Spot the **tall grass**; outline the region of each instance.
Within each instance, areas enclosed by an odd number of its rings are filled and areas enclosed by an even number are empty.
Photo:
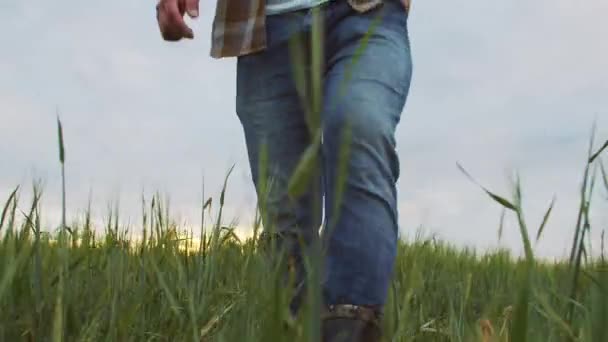
[[[149,206],[142,200],[142,221],[144,232],[141,239],[131,239],[127,227],[121,226],[117,209],[110,212],[103,233],[91,223],[90,209],[68,230],[50,231],[40,224],[42,190],[37,182],[33,188],[34,195],[26,213],[20,209],[18,187],[9,193],[0,218],[0,341],[200,341],[246,341],[312,340],[311,329],[319,325],[312,313],[291,322],[287,309],[290,293],[282,284],[279,268],[270,269],[258,251],[256,237],[241,242],[231,228],[223,226],[221,212],[211,226],[205,226],[205,213],[214,201],[210,198],[201,204],[202,239],[195,245],[193,234],[173,221],[166,202],[159,194],[153,195]],[[384,321],[387,341],[604,341],[608,335],[608,265],[604,257],[594,258],[586,252],[585,236],[592,230],[589,220],[592,188],[599,185],[608,192],[608,180],[600,158],[595,156],[585,167],[585,179],[581,195],[584,204],[574,261],[546,263],[535,260],[523,211],[521,185],[516,181],[512,200],[484,189],[490,196],[518,218],[525,256],[519,259],[503,249],[482,256],[471,250],[460,250],[434,239],[400,243],[394,278]],[[218,196],[220,209],[225,205],[228,178]],[[551,204],[535,236],[541,238],[543,228],[550,219]]]

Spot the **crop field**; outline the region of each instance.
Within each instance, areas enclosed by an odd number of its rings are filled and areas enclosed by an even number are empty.
[[[313,286],[300,316],[293,318],[287,312],[288,288],[282,285],[280,269],[269,264],[257,248],[259,224],[254,227],[254,237],[241,241],[231,227],[222,226],[221,208],[224,204],[224,193],[219,197],[219,217],[209,217],[213,198],[201,204],[200,235],[176,225],[159,195],[141,201],[143,234],[138,240],[120,223],[117,210],[107,216],[105,227],[94,227],[88,212],[70,227],[64,222],[57,231],[41,227],[40,188],[35,185],[33,203],[19,203],[19,188],[7,195],[0,219],[0,341],[308,341],[317,338],[319,319],[312,308],[317,307],[319,294]],[[579,215],[570,258],[556,264],[535,260],[531,240],[540,239],[553,207],[548,208],[541,227],[528,227],[523,217],[520,185],[516,182],[512,196],[499,196],[482,187],[492,199],[505,207],[505,215],[516,215],[526,256],[519,258],[500,250],[481,255],[472,250],[458,249],[440,241],[429,239],[400,244],[390,296],[383,320],[386,341],[608,341],[608,266],[602,245],[601,255],[592,257],[587,254],[587,234],[592,228],[588,218],[592,191],[608,191],[608,177],[599,157],[605,146],[596,150],[591,147],[581,186]],[[60,130],[60,163],[64,166],[63,144]],[[311,262],[311,277],[318,273]]]

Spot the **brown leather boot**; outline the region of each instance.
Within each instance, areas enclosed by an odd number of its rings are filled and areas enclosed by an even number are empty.
[[[322,327],[322,342],[379,342],[381,339],[381,331],[379,323],[379,316],[375,310],[365,307],[346,304],[329,306],[323,316]]]

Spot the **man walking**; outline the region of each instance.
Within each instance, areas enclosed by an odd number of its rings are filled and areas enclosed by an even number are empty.
[[[214,58],[237,57],[237,88],[236,111],[244,131],[253,179],[259,196],[265,196],[268,222],[263,226],[273,226],[273,232],[268,238],[280,241],[284,246],[296,246],[298,241],[309,243],[317,237],[322,203],[312,189],[293,200],[287,193],[288,182],[304,152],[314,139],[307,122],[306,105],[293,73],[291,39],[300,37],[305,44],[301,50],[304,70],[310,70],[310,37],[313,21],[311,8],[320,7],[324,30],[322,65],[323,102],[320,110],[322,168],[320,177],[314,181],[325,200],[325,215],[332,225],[329,235],[324,237],[326,252],[323,282],[323,299],[326,313],[322,323],[323,341],[380,341],[379,321],[387,296],[397,249],[398,231],[397,180],[400,172],[396,146],[395,132],[409,92],[412,69],[407,23],[409,0],[218,0],[213,28],[211,54]],[[184,23],[183,16],[198,17],[199,0],[160,0],[156,10],[162,38],[169,41],[194,38],[193,31]],[[337,194],[342,138],[347,126],[351,137],[344,183],[340,194]],[[263,144],[268,161],[267,173],[273,184],[268,194],[262,194],[260,187],[260,148]],[[301,261],[301,248],[289,247],[290,257]],[[336,213],[334,204],[338,199],[340,204]]]

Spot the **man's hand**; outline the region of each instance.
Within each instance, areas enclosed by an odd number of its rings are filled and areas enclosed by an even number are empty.
[[[160,0],[156,7],[157,15],[157,19],[161,34],[164,40],[169,41],[178,41],[184,38],[191,39],[195,37],[191,28],[187,26],[184,20],[184,14],[187,13],[189,17],[194,18],[198,17],[199,11],[199,0]]]

